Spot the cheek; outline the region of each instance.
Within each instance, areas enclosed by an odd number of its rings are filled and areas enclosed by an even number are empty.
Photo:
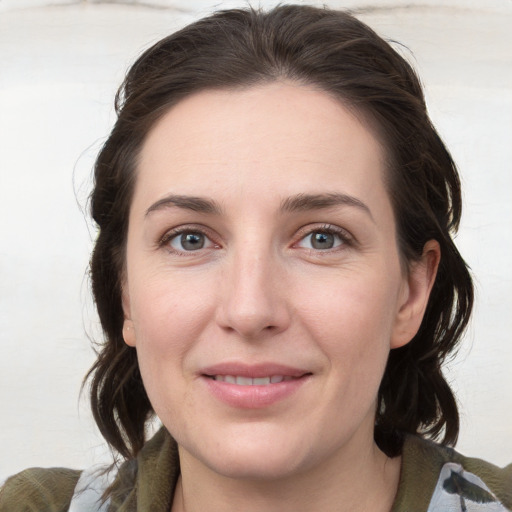
[[[329,360],[335,371],[348,375],[354,375],[354,382],[363,377],[367,379],[379,378],[385,366],[390,348],[390,343],[395,316],[395,306],[397,298],[397,290],[396,283],[367,271],[359,274],[357,278],[332,280],[323,284],[319,283],[309,285],[307,294],[302,293],[302,300],[298,308],[303,311],[302,318],[319,346]]]
[[[311,320],[325,337],[331,337],[336,334],[343,338],[347,337],[360,340],[372,332],[384,335],[390,333],[396,312],[396,305],[399,287],[391,280],[377,276],[370,269],[366,272],[362,272],[356,277],[332,279],[324,283],[310,283],[302,288],[308,292],[302,292],[302,303],[299,307]]]
[[[191,293],[183,283],[174,283],[162,278],[153,281],[149,280],[141,280],[142,286],[133,287],[132,296],[137,299],[131,303],[132,318],[136,336],[136,348],[143,376],[161,375],[163,366],[177,368],[181,366],[186,355],[194,346],[210,316],[211,306],[205,293]]]
[[[194,348],[204,323],[202,319],[207,315],[207,308],[198,298],[198,294],[191,294],[172,292],[160,282],[156,285],[147,284],[135,292],[137,299],[132,305],[133,321],[136,337],[136,347],[139,366],[144,386],[154,410],[160,418],[175,417],[175,411],[183,408],[192,398],[187,393],[189,383],[185,370],[187,356]]]

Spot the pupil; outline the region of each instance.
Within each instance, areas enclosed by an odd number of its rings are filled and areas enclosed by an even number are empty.
[[[334,245],[334,235],[327,233],[315,233],[312,238],[312,246],[316,249],[331,249]]]
[[[204,238],[202,234],[198,233],[189,233],[181,235],[181,243],[183,248],[187,250],[197,250],[203,248],[204,244]]]

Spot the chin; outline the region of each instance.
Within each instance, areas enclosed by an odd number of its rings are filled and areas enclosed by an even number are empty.
[[[302,436],[294,435],[287,429],[258,424],[252,424],[249,429],[245,426],[241,428],[224,430],[222,437],[204,439],[204,444],[189,443],[184,439],[180,446],[180,450],[187,452],[185,456],[191,456],[198,462],[218,474],[230,478],[265,481],[272,480],[284,479],[300,472],[306,471],[316,464],[310,451],[311,444]]]
[[[297,458],[296,454],[289,454],[281,452],[277,454],[266,451],[262,450],[257,450],[255,454],[250,450],[244,450],[244,452],[233,453],[230,450],[222,456],[208,461],[204,461],[213,471],[225,477],[242,480],[265,481],[273,481],[287,478],[300,471],[303,465]]]

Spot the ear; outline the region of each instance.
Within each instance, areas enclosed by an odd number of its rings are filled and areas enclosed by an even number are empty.
[[[423,319],[433,285],[436,277],[441,255],[439,243],[435,240],[429,240],[424,247],[422,255],[419,261],[412,262],[410,266],[400,301],[391,340],[391,348],[397,348],[405,345],[412,340],[418,331]]]
[[[124,320],[122,332],[123,338],[126,344],[132,347],[136,347],[136,339],[133,321],[132,322],[131,315],[131,311],[130,304],[129,295],[126,289],[126,283],[123,283],[122,288],[122,305],[124,316]]]

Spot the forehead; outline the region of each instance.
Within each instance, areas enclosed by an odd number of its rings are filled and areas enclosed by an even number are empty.
[[[384,157],[382,147],[372,131],[341,103],[326,93],[312,87],[288,83],[272,83],[239,90],[208,90],[190,96],[178,103],[153,127],[143,146],[139,160],[136,196],[145,196],[148,201],[170,192],[201,195],[215,191],[227,197],[234,191],[238,193],[257,192],[261,194],[283,196],[304,192],[324,191],[333,187],[350,194],[368,193],[383,182]]]

